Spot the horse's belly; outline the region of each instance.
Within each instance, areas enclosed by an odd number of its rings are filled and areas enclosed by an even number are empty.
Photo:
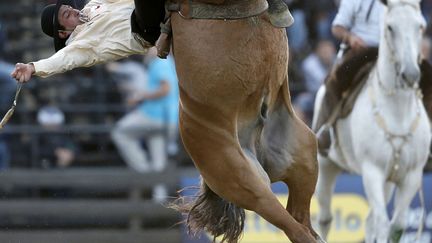
[[[248,96],[280,86],[282,82],[286,80],[288,60],[288,49],[286,35],[284,29],[277,29],[270,25],[265,15],[241,20],[185,20],[175,13],[172,17],[173,35],[174,39],[173,46],[180,88],[193,99],[212,104],[240,103],[244,101]]]

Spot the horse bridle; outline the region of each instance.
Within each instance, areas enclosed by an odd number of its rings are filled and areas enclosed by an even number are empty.
[[[384,118],[379,111],[375,95],[372,84],[369,83],[367,88],[368,90],[369,98],[372,104],[372,109],[374,118],[376,123],[383,131],[387,140],[392,148],[393,153],[392,160],[389,165],[391,168],[389,176],[388,174],[388,179],[394,181],[396,174],[400,167],[400,158],[402,151],[402,149],[412,135],[416,130],[419,124],[421,117],[421,113],[420,106],[419,102],[422,98],[421,90],[417,89],[416,95],[417,97],[416,101],[417,107],[416,115],[412,121],[409,128],[408,132],[402,134],[398,134],[390,131]],[[395,142],[396,139],[400,139],[402,142],[397,146]]]
[[[399,81],[400,75],[399,68],[400,64],[397,60],[395,56],[395,52],[392,44],[390,43],[389,42],[388,38],[385,38],[387,45],[390,50],[390,59],[393,64],[394,64],[396,72],[396,77]],[[416,10],[420,11],[420,6],[411,2],[405,1],[401,1],[394,4],[389,4],[388,7],[388,11],[390,11],[393,7],[402,5],[407,5],[414,8]],[[411,89],[418,90],[418,86],[417,82],[413,87],[410,87],[404,88],[402,84],[401,83],[399,88],[397,83],[396,82],[396,86],[389,91],[386,91],[387,95],[393,95],[396,91],[396,89]],[[382,82],[379,72],[377,67],[376,71],[378,82],[381,87],[384,91],[385,90],[387,89]]]
[[[416,93],[420,92],[421,94],[421,90],[419,88],[419,84],[417,83],[410,87],[410,86],[405,87],[401,85],[399,88],[397,84],[396,86],[390,88],[390,89],[383,84],[379,71],[378,66],[375,71],[378,83],[378,84],[384,92],[386,95],[391,96],[395,94],[397,90],[409,90],[411,89],[416,91]],[[400,74],[398,73],[397,72],[396,78],[399,79]]]

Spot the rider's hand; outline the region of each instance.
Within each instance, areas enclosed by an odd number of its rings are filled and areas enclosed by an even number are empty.
[[[27,82],[29,81],[32,75],[35,71],[34,65],[33,64],[29,64],[17,63],[15,66],[15,68],[11,74],[11,77],[22,83]]]
[[[366,43],[360,38],[352,33],[348,35],[347,40],[347,41],[349,45],[352,49],[357,50],[363,49],[367,47]]]

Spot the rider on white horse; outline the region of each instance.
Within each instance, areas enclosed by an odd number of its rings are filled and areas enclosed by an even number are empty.
[[[331,143],[330,139],[329,130],[331,126],[329,119],[338,102],[341,100],[342,94],[362,79],[355,79],[357,72],[368,63],[376,61],[378,54],[378,48],[382,18],[384,10],[383,4],[377,0],[342,0],[337,14],[333,22],[332,31],[335,37],[342,42],[340,51],[337,56],[343,56],[331,73],[327,78],[325,82],[326,89],[321,107],[314,128],[318,138],[319,152],[325,155]],[[420,86],[425,96],[424,102],[429,100],[430,98],[425,90],[431,88],[432,67],[426,60],[422,60],[421,66],[422,78],[421,76]],[[432,112],[429,108],[428,104],[425,104],[430,117]]]
[[[378,243],[399,242],[407,225],[406,217],[412,200],[422,184],[423,169],[430,153],[431,135],[430,120],[422,103],[419,87],[421,79],[430,87],[430,77],[424,74],[431,69],[420,66],[421,56],[420,45],[422,38],[422,33],[426,27],[426,22],[420,11],[420,0],[388,0],[385,4],[381,28],[378,59],[369,66],[373,67],[368,70],[362,69],[359,74],[353,75],[355,70],[336,71],[337,74],[355,76],[354,81],[347,77],[343,78],[348,82],[359,84],[354,88],[359,93],[355,100],[350,94],[341,105],[336,105],[336,111],[341,110],[338,121],[333,114],[328,123],[335,138],[326,154],[322,153],[318,154],[319,166],[319,174],[316,193],[320,208],[318,218],[320,232],[325,239],[330,229],[332,219],[331,198],[337,176],[344,171],[361,175],[364,189],[370,210],[365,225],[365,243]],[[331,80],[318,91],[315,108],[316,114],[321,115],[319,110],[322,106],[325,90],[331,82],[334,88],[336,81]],[[390,217],[385,209],[392,198],[394,198],[394,209]],[[330,94],[346,97],[346,93],[340,94],[346,90],[339,89]],[[353,68],[346,65],[346,58],[342,63],[343,68]],[[350,102],[354,103],[349,113]],[[314,128],[318,127],[314,118]]]

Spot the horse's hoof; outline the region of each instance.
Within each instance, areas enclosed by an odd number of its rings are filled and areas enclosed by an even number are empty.
[[[391,243],[399,243],[403,233],[403,229],[392,229],[390,233],[390,237]]]
[[[316,241],[317,239],[317,243],[328,243],[321,238],[322,237],[317,236]]]
[[[294,19],[291,14],[287,6],[283,1],[284,0],[268,0],[269,6],[268,12],[270,21],[273,25],[277,27],[284,28],[291,26],[294,22]]]

